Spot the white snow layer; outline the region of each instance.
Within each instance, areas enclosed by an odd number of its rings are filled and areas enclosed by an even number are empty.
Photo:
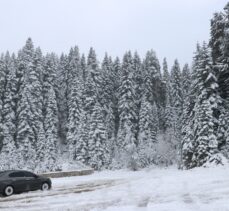
[[[0,198],[0,210],[3,211],[7,210],[12,211],[40,210],[44,211],[49,210],[66,211],[64,210],[83,211],[101,211],[173,211],[229,211],[229,167],[201,168],[197,168],[193,170],[185,171],[178,170],[175,168],[157,169],[146,169],[141,171],[133,172],[125,170],[117,171],[108,171],[98,172],[88,176],[52,179],[53,183],[52,190],[45,192],[39,191],[20,194],[5,198]]]

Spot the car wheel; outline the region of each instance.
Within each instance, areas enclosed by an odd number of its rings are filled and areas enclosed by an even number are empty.
[[[4,196],[11,196],[14,192],[14,188],[11,186],[7,186],[4,190]]]
[[[50,189],[50,187],[48,183],[46,182],[42,184],[41,189],[42,191],[46,191]]]

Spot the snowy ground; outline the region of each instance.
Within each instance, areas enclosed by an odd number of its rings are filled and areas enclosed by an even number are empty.
[[[45,192],[38,191],[21,194],[6,198],[0,198],[0,211],[6,211],[47,210],[56,210],[63,211],[68,210],[85,211],[89,210],[98,211],[102,210],[111,211],[187,211],[192,210],[199,211],[229,211],[229,167],[220,167],[208,169],[201,168],[188,171],[180,171],[174,168],[145,170],[136,172],[122,171],[106,171],[87,176],[53,179],[53,186],[52,190]]]

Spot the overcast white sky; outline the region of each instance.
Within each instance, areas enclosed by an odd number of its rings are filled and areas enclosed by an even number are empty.
[[[67,52],[71,46],[78,45],[81,52],[87,53],[90,46],[94,47],[100,60],[106,51],[112,56],[122,56],[126,50],[137,50],[143,57],[148,49],[154,49],[161,60],[165,55],[168,59],[170,67],[176,57],[179,59],[180,63],[191,62],[196,43],[198,41],[208,40],[209,36],[210,20],[214,12],[221,11],[227,2],[227,0],[0,0],[0,52],[4,52],[8,49],[11,53],[19,50],[24,44],[27,37],[32,37],[34,44],[41,47],[44,52],[54,51],[55,53]]]

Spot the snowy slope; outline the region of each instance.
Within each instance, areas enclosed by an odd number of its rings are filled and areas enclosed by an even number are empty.
[[[123,171],[106,171],[93,174],[88,176],[53,179],[53,190],[46,192],[41,191],[26,193],[6,198],[0,198],[0,207],[1,211],[10,210],[10,211],[31,210],[57,210],[61,211],[70,210],[75,210],[79,211],[88,210],[98,211],[102,210],[111,211],[146,211],[150,210],[163,211],[187,211],[192,210],[199,211],[225,211],[229,210],[229,167],[219,167],[207,169],[201,168],[188,171],[181,171],[174,168],[164,169],[149,169],[136,172]]]

